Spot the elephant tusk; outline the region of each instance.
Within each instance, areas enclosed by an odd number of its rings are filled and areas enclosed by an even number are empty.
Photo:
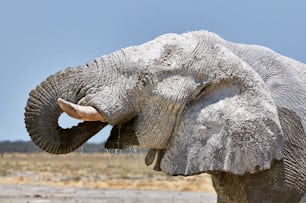
[[[63,112],[67,113],[70,117],[81,120],[86,121],[97,121],[106,122],[106,121],[103,115],[97,111],[94,107],[90,106],[83,106],[72,103],[60,98],[58,98],[57,102]]]

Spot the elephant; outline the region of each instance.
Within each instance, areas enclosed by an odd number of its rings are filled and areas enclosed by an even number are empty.
[[[52,75],[31,91],[25,109],[25,122],[27,130],[33,142],[46,152],[57,154],[64,154],[74,151],[107,125],[111,125],[112,129],[105,145],[106,148],[124,149],[134,145],[149,149],[144,162],[148,165],[155,163],[154,169],[170,175],[190,176],[202,173],[211,173],[214,188],[218,196],[218,202],[300,202],[306,190],[306,136],[304,131],[306,124],[306,65],[293,59],[283,56],[268,48],[256,45],[230,42],[211,32],[202,30],[178,34],[165,34],[141,45],[131,46],[97,58],[81,66],[67,68]],[[74,118],[82,120],[78,125],[70,128],[62,128],[58,123],[58,118],[64,112]]]

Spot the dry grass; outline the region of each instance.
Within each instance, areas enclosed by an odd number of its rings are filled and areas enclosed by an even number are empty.
[[[144,155],[135,153],[127,154],[83,154],[53,155],[42,153],[40,154],[6,154],[0,158],[0,184],[37,184],[53,186],[73,186],[93,188],[148,189],[154,189],[178,191],[197,191],[214,193],[211,182],[210,176],[206,174],[188,177],[174,177],[168,176],[161,172],[153,171],[152,167],[145,166],[144,161]]]

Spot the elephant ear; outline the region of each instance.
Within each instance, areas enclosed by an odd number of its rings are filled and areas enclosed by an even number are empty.
[[[213,46],[201,45],[192,53],[196,56],[191,56],[194,60],[189,68],[198,71],[197,75],[204,74],[209,85],[203,89],[188,102],[182,111],[177,125],[170,139],[168,147],[165,152],[160,165],[162,171],[172,175],[191,175],[204,172],[223,171],[241,175],[247,173],[253,173],[270,168],[272,161],[275,159],[279,160],[283,158],[283,136],[279,121],[276,107],[264,82],[256,72],[247,64],[228,49],[218,44]]]
[[[295,112],[290,110],[286,108],[280,107],[278,110],[279,116],[283,131],[284,135],[284,164],[285,180],[288,186],[296,190],[301,193],[304,193],[306,190],[306,138],[302,123],[301,124],[301,119]]]

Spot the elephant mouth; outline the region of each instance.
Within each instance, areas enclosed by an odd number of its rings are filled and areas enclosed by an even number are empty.
[[[135,127],[138,118],[136,117],[127,122],[123,124],[113,126],[110,135],[105,144],[105,148],[108,149],[125,149],[131,146],[138,146],[140,145],[137,137],[137,131],[135,131]],[[157,171],[161,171],[161,169],[160,164],[165,152],[165,149],[158,149],[150,148],[147,152],[145,159],[145,164],[148,166],[155,164],[154,165],[153,169]]]
[[[139,142],[137,136],[137,131],[135,131],[135,126],[137,122],[138,117],[136,117],[131,119],[131,120],[121,124],[114,125],[107,140],[105,144],[105,149],[125,149],[131,146],[139,146]],[[58,104],[63,112],[67,113],[70,117],[81,120],[86,121],[99,121],[105,124],[108,124],[107,119],[104,115],[92,106],[83,106],[69,102],[60,98],[58,100]],[[149,149],[145,158],[145,163],[147,166],[151,165],[155,162],[153,170],[160,171],[160,163],[166,149]]]
[[[125,149],[131,146],[139,146],[139,142],[137,137],[137,133],[134,129],[135,121],[138,118],[134,118],[126,123],[118,125],[113,126],[110,135],[105,144],[105,148],[108,149]],[[148,166],[154,164],[154,165],[153,169],[157,171],[161,171],[160,164],[162,159],[165,152],[165,149],[156,149],[150,148],[147,152],[145,159],[145,164]]]
[[[108,149],[125,149],[131,146],[140,146],[137,135],[137,131],[135,130],[135,126],[137,122],[138,117],[134,117],[136,118],[133,118],[129,121],[124,123],[115,125],[113,126],[109,136],[105,144],[105,148]]]

